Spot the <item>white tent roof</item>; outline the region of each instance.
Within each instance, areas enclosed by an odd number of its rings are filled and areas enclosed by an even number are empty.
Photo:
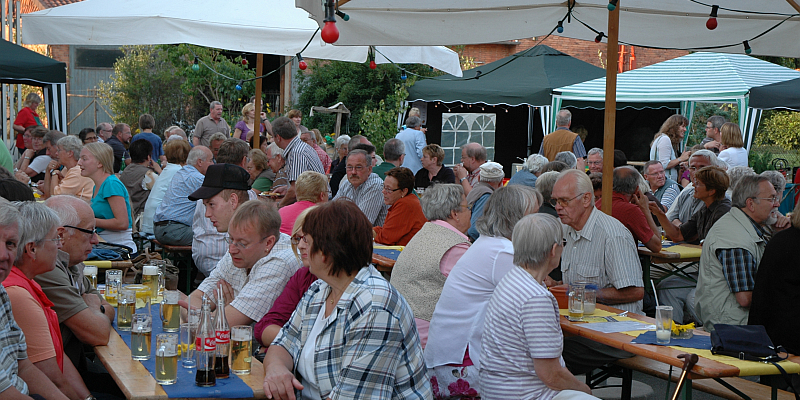
[[[351,17],[347,22],[337,17],[337,24],[340,34],[337,45],[371,44],[376,45],[426,45],[486,43],[547,35],[567,13],[569,1],[558,0],[349,0],[338,8]],[[800,10],[795,9],[787,0],[728,0],[704,3],[687,0],[620,0],[619,43],[670,48],[689,48],[700,50],[708,46],[730,45],[724,48],[704,49],[708,51],[740,53],[744,51],[742,41],[748,40],[754,54],[793,57],[800,57],[800,14]],[[608,33],[608,0],[584,0],[575,2],[570,23],[564,22],[564,31],[560,36],[593,41],[597,33],[583,25],[581,21],[597,31]],[[307,10],[321,26],[324,17],[323,0],[295,0],[297,6]],[[718,14],[718,27],[711,32],[705,25],[711,11],[711,4],[721,4]],[[757,11],[763,14],[728,11],[723,8],[744,11]],[[764,32],[777,25],[771,32]]]
[[[292,0],[216,0],[199,2],[195,0],[86,0],[81,2],[22,15],[22,40],[27,44],[104,45],[138,45],[186,43],[234,51],[292,56],[301,51],[318,28],[305,11],[295,8]],[[380,52],[396,63],[423,63],[448,73],[461,76],[458,54],[444,47],[416,47],[379,47]],[[333,46],[325,44],[317,34],[302,55],[311,58],[359,62],[366,62],[368,55],[368,46]],[[376,52],[376,63],[385,63],[390,61]]]
[[[788,80],[800,77],[800,72],[746,55],[698,52],[618,74],[616,96],[618,102],[673,102],[688,101],[715,102],[732,101],[748,94],[750,88]],[[564,100],[605,102],[606,77],[553,89]]]

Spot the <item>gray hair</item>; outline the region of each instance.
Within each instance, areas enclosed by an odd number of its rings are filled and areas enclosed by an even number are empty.
[[[338,152],[338,150],[341,146],[348,145],[351,139],[352,138],[348,135],[339,135],[336,140],[335,143],[335,148]]]
[[[459,212],[461,208],[461,200],[464,195],[464,191],[461,185],[457,184],[436,184],[428,188],[421,200],[421,204],[423,212],[426,218],[431,221],[438,220],[447,220],[453,212]]]
[[[55,130],[51,130],[46,134],[44,135],[43,139],[43,143],[51,143],[51,145],[56,145],[60,139],[66,136],[65,134],[59,131]]]
[[[174,136],[178,136],[184,140],[188,140],[187,136],[184,130],[178,127],[175,127],[177,128],[171,130],[170,133],[170,137]]]
[[[773,186],[775,188],[776,192],[780,194],[784,192],[786,187],[786,180],[782,173],[778,171],[772,170],[765,170],[760,175],[767,178]]]
[[[644,194],[652,191],[651,190],[651,189],[648,181],[637,171],[638,179],[638,187],[641,193]]]
[[[730,183],[729,188],[732,189],[740,179],[744,176],[752,175],[756,175],[754,171],[751,167],[745,166],[735,166],[727,170],[728,177],[729,175]]]
[[[575,191],[571,194],[575,196],[582,193],[589,193],[591,196],[591,202],[594,203],[595,202],[594,193],[594,189],[590,178],[583,171],[579,171],[575,169],[569,169],[563,171],[559,173],[560,175],[556,183],[567,177],[571,176],[575,176]],[[537,179],[537,186],[539,184]]]
[[[19,212],[17,207],[6,199],[0,197],[0,227],[4,228],[9,227],[15,225],[19,225]]]
[[[639,174],[633,167],[627,166],[621,166],[614,169],[613,176],[613,191],[622,194],[631,194],[635,193],[637,188],[639,188]]]
[[[222,103],[218,101],[212,101],[210,104],[209,109],[212,110],[218,105],[222,106]]]
[[[504,237],[510,240],[512,236],[514,226],[523,216],[537,212],[541,202],[541,195],[533,188],[523,185],[511,185],[499,188],[492,193],[484,207],[484,213],[476,222],[475,227],[482,236]]]
[[[690,160],[695,157],[702,157],[706,158],[709,163],[714,166],[719,166],[718,159],[716,155],[711,151],[706,149],[702,149],[695,152],[690,156]]]
[[[471,142],[461,146],[461,149],[464,150],[466,149],[466,155],[469,157],[473,157],[477,161],[486,161],[488,156],[487,157],[487,152],[485,147],[479,143],[475,142]],[[473,143],[478,146],[472,146]]]
[[[420,126],[422,122],[421,118],[418,116],[411,116],[406,119],[406,127],[412,129],[416,128]]]
[[[209,143],[213,141],[217,141],[221,140],[223,141],[227,139],[229,137],[222,132],[216,132],[209,137]]]
[[[362,135],[358,134],[353,136],[352,136],[348,144],[348,151],[350,151],[354,150],[356,145],[361,144],[361,139],[364,138],[366,139],[366,137]]]
[[[733,207],[744,208],[746,207],[746,200],[757,197],[760,191],[759,186],[761,182],[769,182],[771,183],[767,177],[759,175],[746,175],[741,177],[735,187],[733,187],[733,191],[731,201]]]
[[[532,154],[526,159],[525,166],[530,173],[536,174],[540,172],[544,165],[550,161],[545,156],[538,154]]]
[[[563,151],[556,154],[554,161],[559,161],[564,163],[571,169],[576,168],[577,164],[577,157],[570,151]]]
[[[274,157],[279,156],[283,157],[283,154],[284,150],[279,147],[275,142],[273,142],[268,145],[267,149],[270,153],[271,157]]]
[[[707,124],[709,121],[712,125],[712,127],[719,130],[727,121],[723,116],[713,115],[715,116],[712,116],[707,119]]]
[[[556,171],[548,171],[539,176],[536,182],[536,189],[542,194],[544,201],[549,203],[552,194],[552,190],[556,182],[560,176],[560,173]]]
[[[18,202],[17,207],[19,211],[19,224],[20,240],[17,247],[17,251],[16,264],[20,263],[27,244],[32,243],[38,244],[42,242],[53,228],[61,227],[61,223],[57,214],[45,205],[37,202]]]
[[[601,156],[599,157],[603,157],[604,151],[603,153],[603,149],[595,147],[595,148],[590,149],[587,153],[587,156],[597,154]]]
[[[109,130],[113,129],[113,127],[110,123],[106,122],[102,122],[104,123],[100,123],[96,128],[95,132],[99,132],[102,130]],[[110,128],[108,129],[102,129],[106,127]]]
[[[643,165],[643,169],[642,170],[645,174],[649,174],[649,167],[653,165],[660,164],[661,164],[661,162],[657,160],[649,160]]]
[[[196,167],[198,160],[211,161],[206,159],[207,154],[206,152],[207,148],[204,146],[197,146],[192,149],[188,154],[186,162],[189,165]]]
[[[85,201],[70,195],[57,195],[49,198],[45,201],[45,205],[57,213],[61,223],[61,226],[68,225],[77,226],[80,222],[80,218],[78,214],[77,207],[80,207],[79,202],[88,205]]]
[[[401,156],[405,153],[405,144],[400,139],[392,138],[387,141],[384,145],[383,149],[385,161],[395,161],[399,160]]]
[[[561,109],[557,114],[556,121],[556,126],[559,127],[565,127],[569,125],[571,121],[571,113],[569,110],[565,109]]]
[[[57,145],[64,149],[65,152],[73,152],[73,157],[76,161],[80,159],[80,153],[83,147],[83,143],[79,137],[70,135],[62,138],[58,140]]]
[[[561,243],[563,236],[563,230],[562,225],[559,220],[551,215],[542,213],[537,213],[525,216],[516,224],[513,230],[512,239],[514,250],[513,263],[521,267],[528,269],[539,267],[545,267],[548,256],[554,245]]]

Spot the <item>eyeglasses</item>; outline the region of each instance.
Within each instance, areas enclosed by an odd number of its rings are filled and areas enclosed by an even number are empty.
[[[578,194],[574,197],[569,199],[557,198],[551,198],[549,203],[550,203],[554,208],[557,204],[563,206],[561,207],[566,207],[570,202],[585,194],[586,194],[586,192]]]
[[[241,250],[245,250],[251,247],[254,243],[259,243],[266,239],[268,237],[263,237],[257,242],[246,244],[245,244],[240,240],[234,240],[228,236],[225,236],[224,240],[230,247],[230,245],[234,245],[236,247]]]
[[[51,241],[56,243],[57,245],[61,243],[63,239],[59,236],[53,239],[44,239],[40,241],[43,242],[47,242]]]
[[[300,243],[301,239],[304,243],[308,244],[308,239],[307,241],[306,235],[296,235],[291,237],[291,243],[296,246]]]
[[[394,189],[388,188],[390,187],[383,186],[383,191],[386,192],[392,193],[396,191],[401,190],[401,188]]]
[[[763,198],[753,197],[753,199],[762,200],[767,200],[771,203],[774,203],[778,201],[779,199],[777,195],[772,195],[774,196]]]
[[[363,170],[367,167],[360,165],[356,165],[358,166],[346,166],[346,171],[351,172],[354,170],[358,172],[364,171]]]
[[[588,164],[591,165],[602,165],[602,161],[588,161]]]
[[[69,228],[77,230],[81,232],[89,235],[92,236],[98,233],[96,229],[89,230],[89,229],[80,228],[75,226],[68,225],[64,225],[65,228]]]

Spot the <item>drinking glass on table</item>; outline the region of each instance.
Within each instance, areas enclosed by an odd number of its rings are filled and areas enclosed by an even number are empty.
[[[122,271],[118,269],[111,269],[106,271],[105,278],[106,289],[105,292],[105,296],[108,303],[115,307],[117,306],[117,300],[118,292],[121,287],[122,283]]]
[[[142,275],[142,284],[146,286],[150,289],[150,294],[151,302],[154,302],[164,285],[164,276],[160,269],[157,265],[144,265]]]
[[[252,343],[253,335],[253,328],[249,325],[238,325],[231,328],[231,357],[232,361],[231,368],[232,372],[237,375],[245,375],[250,374],[251,368]]]
[[[163,292],[163,298],[161,304],[160,314],[162,322],[163,330],[165,332],[178,332],[180,327],[180,315],[181,311],[178,302],[180,296],[180,292],[176,290],[167,290]]]
[[[132,319],[131,342],[131,348],[132,358],[135,360],[149,360],[151,351],[152,329],[152,316],[149,314],[134,314]]]
[[[583,283],[570,283],[569,286],[568,298],[569,306],[569,316],[575,318],[582,318],[584,313],[584,308],[585,286]]]
[[[162,333],[157,335],[156,340],[155,378],[157,383],[163,385],[174,384],[177,380],[177,371],[178,349],[179,339],[177,333]]]
[[[118,297],[117,324],[117,328],[121,331],[130,331],[132,326],[132,318],[134,313],[136,300],[136,293],[131,290],[123,289],[119,290]],[[107,285],[106,291],[109,290]]]
[[[656,316],[655,321],[656,329],[657,343],[661,345],[666,345],[670,343],[672,323],[672,312],[673,310],[671,306],[656,306]]]
[[[87,277],[90,280],[91,284],[91,289],[96,290],[97,288],[97,276],[98,270],[96,266],[86,265],[83,270],[83,275]]]
[[[596,298],[598,286],[592,283],[588,282],[581,282],[584,286],[583,311],[584,315],[589,315],[595,313],[596,303]]]

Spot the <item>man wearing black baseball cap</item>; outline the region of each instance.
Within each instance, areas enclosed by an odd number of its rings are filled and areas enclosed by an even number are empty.
[[[249,324],[260,319],[267,312],[290,278],[300,266],[291,249],[290,237],[279,232],[281,220],[276,208],[259,200],[249,200],[249,174],[244,168],[231,164],[217,164],[209,166],[202,186],[188,197],[191,201],[202,200],[206,210],[205,215],[219,232],[227,232],[225,240],[228,244],[228,250],[210,274],[190,297],[192,306],[199,308],[203,294],[213,290],[218,287],[223,291],[227,304],[225,312],[229,326]]]

